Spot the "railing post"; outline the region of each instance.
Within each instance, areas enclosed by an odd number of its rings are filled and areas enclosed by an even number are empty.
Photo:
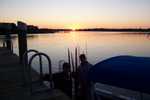
[[[19,21],[17,22],[18,28],[18,39],[19,51],[20,63],[23,63],[23,56],[24,54],[27,50],[27,35],[26,37],[27,31],[27,25],[24,23]],[[26,63],[27,59],[27,55],[24,57],[26,57],[25,60]]]
[[[11,37],[10,34],[7,34],[5,37],[6,41],[6,45],[7,49],[11,50],[12,52],[11,48],[12,50],[11,43],[12,45],[11,41]]]

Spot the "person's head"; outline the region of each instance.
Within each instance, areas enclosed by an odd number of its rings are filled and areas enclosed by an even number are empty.
[[[84,55],[86,54],[81,54],[79,57],[81,62],[86,62],[87,60],[86,56]]]
[[[65,63],[67,62],[63,63],[63,72],[70,72],[70,67],[69,63]]]

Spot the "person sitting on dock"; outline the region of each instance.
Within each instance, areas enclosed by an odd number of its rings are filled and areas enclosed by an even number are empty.
[[[72,85],[71,74],[70,76],[71,72],[70,68],[71,68],[68,62],[67,64],[66,61],[63,65],[63,71],[58,73],[53,74],[54,87],[58,89],[59,89],[70,97],[72,97]]]
[[[65,62],[64,64],[63,62],[63,71],[62,72],[54,73],[53,76],[52,81],[53,79],[54,84],[54,88],[57,89],[58,89],[65,93],[67,96],[72,97],[72,85],[71,72],[71,68],[69,64],[70,63]],[[49,75],[47,74],[45,74],[43,78],[43,80],[48,81],[49,79]]]
[[[81,62],[78,68],[78,72],[77,70],[78,74],[79,83],[81,94],[81,99],[84,100],[90,100],[90,82],[88,80],[88,74],[89,70],[92,66],[87,60],[86,56],[84,55],[86,54],[81,54],[79,57]]]

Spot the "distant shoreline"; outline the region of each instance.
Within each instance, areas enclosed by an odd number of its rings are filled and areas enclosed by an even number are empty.
[[[75,31],[79,32],[77,31],[95,32],[148,32],[146,33],[142,33],[145,34],[150,34],[150,29],[110,29],[96,28],[93,28],[89,29],[76,29]],[[74,30],[68,29],[38,29],[36,30],[28,30],[27,33],[30,34],[51,34],[59,32],[70,32]],[[19,32],[16,30],[8,30],[10,31],[6,30],[0,30],[0,35],[12,34],[16,34]]]
[[[105,32],[150,32],[150,29],[134,29],[130,28],[126,29],[112,29],[98,28],[93,28],[89,29],[77,29],[77,31],[96,31],[100,32],[98,31]]]
[[[56,29],[42,28],[38,28],[38,26],[31,25],[27,25],[26,23],[19,21],[18,21],[16,25],[15,23],[10,23],[0,22],[0,35],[15,34],[19,33],[20,31],[17,24],[21,24],[20,25],[20,29],[21,28],[22,28],[25,33],[35,34],[42,33],[54,33],[62,31],[71,31],[71,29],[62,29],[58,28],[60,29]]]
[[[101,32],[150,32],[150,28],[91,28],[75,29],[76,30],[71,29],[67,28],[69,29],[59,28],[54,29],[52,28],[38,28],[38,26],[30,25],[26,25],[26,33],[33,34],[40,34],[38,33],[42,34],[46,33],[44,34],[50,33],[63,32],[78,31],[86,31]],[[19,33],[18,26],[14,23],[0,23],[0,35],[11,34],[15,34]]]

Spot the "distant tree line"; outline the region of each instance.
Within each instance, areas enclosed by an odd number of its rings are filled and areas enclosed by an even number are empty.
[[[54,29],[42,28],[38,28],[38,26],[31,25],[27,25],[27,33],[31,34],[35,34],[36,32],[36,34],[41,33],[39,34],[44,33],[53,33],[61,31],[71,31],[71,29]],[[18,32],[17,25],[13,23],[0,23],[0,35],[11,34],[17,34]]]
[[[78,29],[75,31],[100,31],[115,32],[150,32],[150,28],[145,29],[141,28],[135,29],[137,28],[125,28],[127,29],[121,28],[119,29],[115,28],[117,29],[109,28],[110,29],[106,28],[90,28],[86,29]],[[38,26],[31,25],[27,25],[27,33],[33,34],[44,33],[53,33],[63,31],[73,31],[70,29],[54,29],[42,28],[38,28]],[[17,26],[16,24],[12,23],[0,23],[0,35],[5,34],[16,34],[18,33]]]
[[[106,28],[91,28],[89,29],[79,29],[76,31],[108,31],[112,32],[110,31],[114,32],[118,32],[116,31],[121,32],[150,32],[150,28],[145,29],[139,28],[135,29],[137,28],[122,28],[118,29]]]

